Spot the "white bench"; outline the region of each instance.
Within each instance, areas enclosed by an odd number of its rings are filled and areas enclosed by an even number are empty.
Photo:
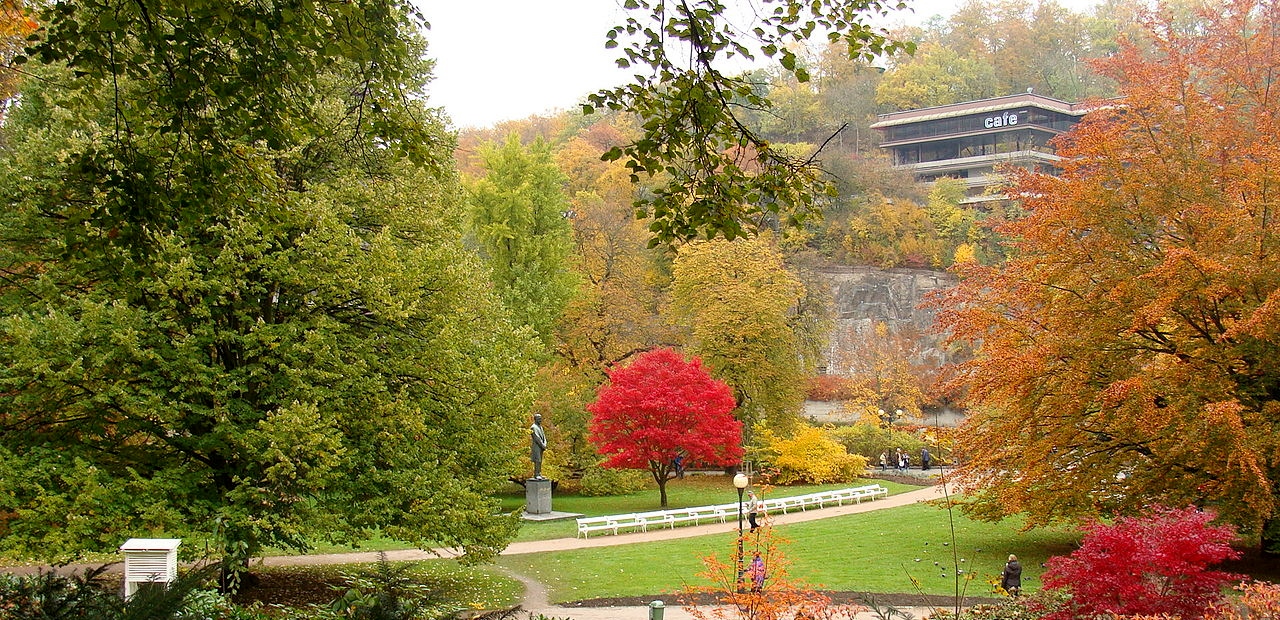
[[[586,517],[576,519],[578,535],[585,538],[593,531],[609,531],[616,535],[619,529],[637,527],[638,523],[634,514],[627,514],[623,515],[613,515],[597,517]]]
[[[641,531],[647,531],[649,524],[665,525],[674,528],[675,522],[673,514],[669,511],[652,511],[654,512],[638,513],[633,516],[633,526],[638,528]]]
[[[588,537],[591,532],[606,531],[616,534],[625,530],[646,531],[651,524],[673,528],[678,524],[691,523],[698,525],[704,520],[725,523],[731,515],[736,515],[739,509],[738,502],[711,506],[693,507],[617,515],[577,518],[578,537]],[[781,512],[786,515],[789,510],[798,508],[803,511],[812,506],[825,507],[830,501],[842,506],[844,501],[859,503],[864,499],[872,499],[888,495],[888,490],[878,485],[818,492],[803,495],[764,500],[766,512]],[[751,507],[744,503],[742,507],[743,514],[749,513]]]

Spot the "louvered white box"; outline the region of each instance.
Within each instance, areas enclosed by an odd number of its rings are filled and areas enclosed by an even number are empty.
[[[169,584],[177,579],[177,549],[180,544],[181,539],[146,539],[134,538],[127,541],[119,549],[124,556],[125,572],[124,585],[126,598],[130,597],[138,590],[139,584],[152,583]]]

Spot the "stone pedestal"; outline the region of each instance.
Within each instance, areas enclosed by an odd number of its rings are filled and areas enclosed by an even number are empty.
[[[552,482],[548,479],[530,479],[525,481],[526,497],[526,505],[525,512],[531,515],[537,515],[548,514],[552,512],[551,504]]]

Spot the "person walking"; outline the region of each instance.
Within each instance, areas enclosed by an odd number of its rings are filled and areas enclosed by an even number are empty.
[[[927,447],[921,449],[921,458],[922,470],[926,471],[930,469],[931,463],[931,455]]]
[[[1021,587],[1021,578],[1022,568],[1016,556],[1017,555],[1010,554],[1002,573],[1001,586],[1011,597],[1016,598],[1020,595]]]
[[[882,451],[882,452],[879,458],[879,467],[881,472],[885,472],[888,467],[888,456],[887,451]]]
[[[749,510],[748,519],[750,526],[750,531],[754,532],[760,525],[757,518],[765,512],[765,506],[763,501],[753,491],[749,493]]]

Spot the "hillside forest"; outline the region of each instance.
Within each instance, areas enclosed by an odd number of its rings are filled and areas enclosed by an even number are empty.
[[[1106,2],[1088,13],[1075,12],[1051,1],[1000,0],[967,2],[950,17],[891,32],[894,37],[918,42],[915,52],[871,60],[850,60],[839,45],[796,51],[810,79],[800,83],[790,71],[760,69],[748,75],[773,106],[741,113],[766,140],[798,154],[815,157],[838,191],[821,203],[821,216],[798,227],[780,226],[753,240],[653,244],[644,220],[633,216],[632,202],[647,189],[622,162],[601,160],[607,151],[639,134],[636,118],[596,108],[590,115],[573,110],[460,131],[456,160],[477,214],[476,233],[483,248],[496,225],[513,245],[540,245],[538,269],[550,274],[565,265],[575,281],[498,282],[519,309],[534,300],[561,300],[528,317],[550,349],[542,369],[542,407],[572,459],[564,466],[579,471],[595,458],[581,431],[586,426],[583,409],[608,368],[654,346],[674,346],[701,357],[737,390],[742,421],[790,427],[804,398],[845,401],[852,420],[921,419],[922,412],[949,405],[954,395],[938,385],[937,335],[901,325],[873,324],[870,332],[839,335],[842,342],[860,343],[835,354],[826,349],[833,323],[820,271],[838,265],[944,270],[968,260],[987,265],[1004,261],[1006,249],[995,226],[1021,216],[1018,206],[993,200],[980,209],[963,204],[964,185],[947,179],[928,186],[893,168],[878,149],[877,114],[960,102],[1028,91],[1071,102],[1114,97],[1114,81],[1090,69],[1089,60],[1113,55],[1123,39],[1143,40],[1137,17],[1146,5],[1125,0]],[[517,210],[548,215],[544,223],[497,216],[504,186],[511,210],[519,200],[536,202]],[[1176,3],[1168,10],[1189,26],[1197,20],[1190,4],[1180,10]],[[757,340],[739,347],[727,333],[749,326],[740,340]],[[493,268],[498,275],[511,260],[501,257]],[[829,365],[835,376],[814,372]]]

